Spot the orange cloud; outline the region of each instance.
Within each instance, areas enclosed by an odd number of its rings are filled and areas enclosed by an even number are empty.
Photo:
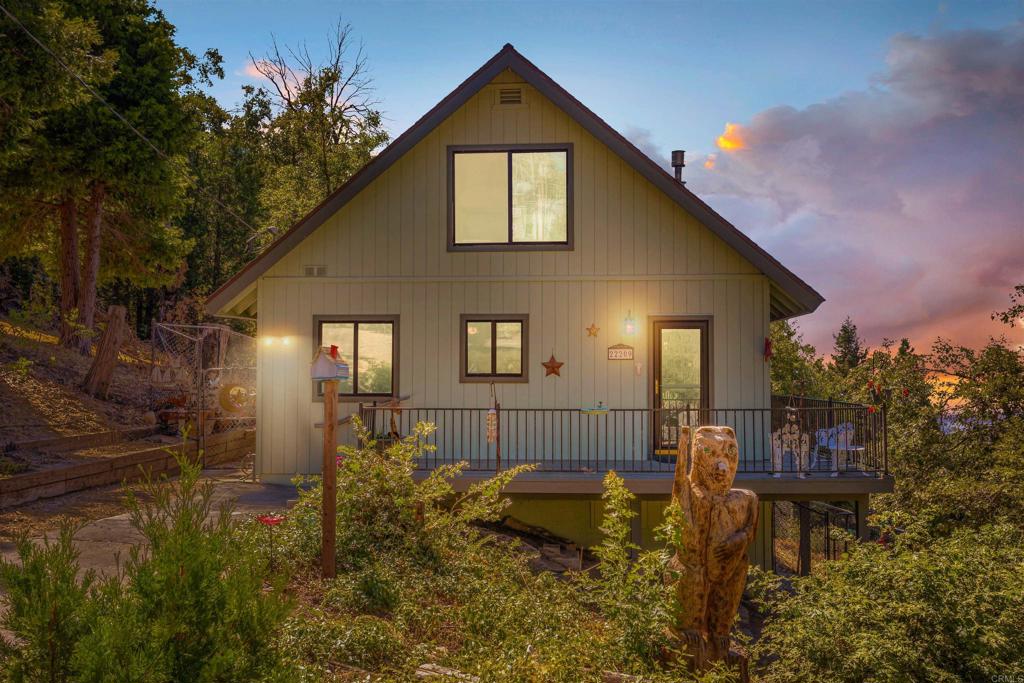
[[[715,167],[716,159],[717,158],[715,154],[710,154],[706,156],[703,166],[707,169],[712,171]]]
[[[747,146],[744,136],[744,129],[738,124],[730,123],[726,123],[724,132],[716,139],[716,143],[719,148],[725,151],[733,151],[743,149]]]

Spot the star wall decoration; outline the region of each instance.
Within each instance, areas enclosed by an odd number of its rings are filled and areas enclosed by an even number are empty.
[[[588,334],[588,337],[597,337],[598,332],[600,328],[596,324],[592,323],[589,327],[585,328]]]
[[[560,369],[565,363],[557,361],[553,353],[547,361],[541,364],[545,369],[545,377],[552,375],[559,376],[560,378]]]

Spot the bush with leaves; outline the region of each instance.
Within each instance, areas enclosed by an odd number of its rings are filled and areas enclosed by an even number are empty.
[[[512,538],[486,531],[479,523],[499,520],[508,502],[501,492],[525,466],[502,472],[458,494],[451,480],[464,470],[465,463],[439,468],[417,483],[412,474],[433,427],[420,423],[407,438],[385,445],[373,441],[358,420],[353,423],[360,447],[340,449],[337,477],[338,577],[325,583],[315,575],[320,539],[319,519],[322,491],[319,479],[313,479],[274,536],[282,545],[277,554],[291,558],[295,589],[308,598],[285,627],[281,646],[311,678],[328,678],[356,668],[387,680],[409,680],[417,667],[427,661],[490,681],[602,681],[605,670],[639,674],[648,682],[689,680],[687,673],[661,660],[668,643],[671,593],[662,582],[668,554],[642,552],[634,563],[629,536],[632,496],[615,474],[606,479],[606,540],[598,552],[602,563],[594,575],[571,572],[565,577],[530,570],[531,551]],[[254,541],[264,536],[254,525],[249,530]]]
[[[98,583],[90,573],[76,580],[79,566],[71,529],[65,529],[55,543],[38,547],[25,540],[19,543],[20,565],[0,562],[0,582],[11,605],[2,622],[18,642],[5,644],[0,661],[7,680],[144,681],[255,681],[289,677],[274,639],[290,609],[279,586],[265,584],[258,565],[244,549],[234,532],[231,507],[227,503],[214,512],[212,483],[199,481],[200,468],[182,455],[177,458],[182,471],[178,481],[145,481],[140,488],[145,504],[132,493],[127,494],[132,526],[145,538],[145,544],[133,547],[120,575]]]
[[[793,594],[777,590],[777,580],[763,574],[759,582],[760,600],[770,614],[755,650],[767,663],[760,677],[765,683],[846,682],[877,681],[881,683],[1017,680],[1024,674],[1024,533],[1017,527],[1001,524],[974,531],[962,530],[941,538],[931,538],[923,527],[915,527],[896,539],[890,548],[877,544],[854,544],[847,559],[828,563],[824,570],[805,578],[793,578]]]

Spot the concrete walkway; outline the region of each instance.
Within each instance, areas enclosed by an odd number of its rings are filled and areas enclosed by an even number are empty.
[[[74,539],[82,570],[92,569],[102,576],[115,574],[119,556],[122,561],[126,558],[131,547],[142,542],[143,538],[130,524],[128,512],[91,522],[80,529]],[[245,515],[286,509],[291,501],[297,497],[295,487],[240,481],[236,469],[210,469],[203,472],[203,479],[213,481],[215,485],[213,500],[215,510],[222,501],[229,499],[235,500],[235,514]],[[14,543],[0,543],[0,556],[9,561],[17,559]],[[51,531],[44,536],[51,539],[58,536],[58,531]]]

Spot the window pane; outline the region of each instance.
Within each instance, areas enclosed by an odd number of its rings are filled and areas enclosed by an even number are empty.
[[[566,152],[521,152],[512,155],[513,242],[563,242],[567,240],[567,214]]]
[[[490,243],[508,243],[508,165],[507,152],[492,153],[457,153],[454,158],[455,242],[459,244]]]
[[[390,394],[392,390],[393,334],[393,325],[389,323],[359,323],[358,393]]]
[[[488,322],[467,321],[466,326],[466,374],[491,374],[492,323]]]
[[[322,331],[321,346],[328,347],[335,344],[338,348],[339,357],[349,364],[350,371],[348,380],[339,381],[338,393],[351,394],[353,391],[352,379],[354,339],[354,323],[345,322],[343,323],[322,323]]]
[[[522,322],[496,322],[497,341],[496,356],[496,373],[501,374],[522,374]]]
[[[660,388],[662,405],[668,408],[679,409],[700,407],[701,391],[701,329],[673,329],[669,328],[661,330],[661,377]]]

